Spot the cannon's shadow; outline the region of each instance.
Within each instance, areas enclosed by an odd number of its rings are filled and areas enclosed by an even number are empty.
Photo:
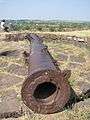
[[[75,104],[81,101],[85,101],[83,100],[90,98],[90,90],[89,88],[86,92],[82,92],[80,95],[76,95],[75,91],[71,88],[71,93],[69,101],[67,103],[63,109],[63,110],[68,109],[72,109]]]
[[[5,50],[7,51],[0,52],[0,57],[5,56],[3,57],[7,57],[8,55],[8,57],[12,56],[16,56],[18,54],[18,50]]]

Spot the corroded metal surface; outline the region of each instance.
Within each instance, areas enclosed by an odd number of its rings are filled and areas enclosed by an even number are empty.
[[[70,85],[69,85],[67,80],[70,76],[70,71],[61,71],[56,64],[55,60],[52,57],[47,49],[47,45],[46,47],[42,42],[41,38],[38,36],[34,34],[28,34],[27,37],[28,41],[29,39],[31,43],[31,48],[29,58],[28,76],[28,77],[23,84],[21,92],[23,102],[32,110],[37,113],[48,114],[56,112],[62,110],[64,106],[65,106],[69,99],[70,95]]]

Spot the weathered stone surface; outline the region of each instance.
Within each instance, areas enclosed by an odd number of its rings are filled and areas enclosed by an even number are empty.
[[[68,68],[70,69],[74,69],[78,67],[82,67],[82,65],[78,63],[74,62],[72,62],[68,64]]]
[[[17,99],[17,94],[14,90],[10,90],[12,91],[9,91],[5,93],[1,96],[2,99],[0,103],[0,118],[4,118],[15,117],[16,118],[22,115],[23,113],[22,109],[18,100]]]
[[[90,89],[90,84],[88,83],[86,83],[82,85],[81,88],[82,91],[85,92]]]
[[[83,72],[79,75],[84,78],[89,82],[90,82],[90,72]]]
[[[65,61],[69,58],[68,57],[66,54],[62,53],[59,55],[59,60],[61,61]]]
[[[19,83],[23,82],[23,79],[12,75],[4,74],[5,73],[1,74],[0,75],[0,91],[2,89],[6,89],[6,88]]]
[[[76,105],[72,108],[74,109],[88,107],[86,108],[90,108],[90,98],[87,99],[83,100],[85,101],[81,101],[75,104]]]
[[[90,38],[88,37],[83,37],[73,36],[67,35],[61,34],[63,35],[56,34],[58,35],[54,34],[50,34],[46,33],[42,34],[43,33],[36,33],[39,35],[44,38],[42,39],[49,42],[50,41],[56,42],[59,41],[59,42],[63,41],[65,43],[70,43],[74,44],[75,42],[79,43],[76,45],[78,46],[80,42],[81,45],[85,47],[87,45],[88,46],[89,45],[90,47],[90,39],[89,41]],[[18,31],[17,33],[13,33],[12,35],[12,33],[6,34],[1,35],[0,37],[2,40],[9,41],[16,41],[17,42],[21,40],[24,40],[26,33],[27,32],[21,32],[19,33]],[[27,34],[29,32],[28,30]]]
[[[90,89],[90,83],[83,81],[77,81],[76,86],[80,86],[79,87],[82,92],[85,92]]]
[[[15,34],[7,34],[5,35],[5,39],[4,40],[9,42],[10,41],[14,41],[18,42],[20,40],[24,40],[25,36],[24,38],[25,34],[26,33],[22,34],[24,33],[17,33]]]
[[[77,62],[81,63],[86,62],[85,58],[77,56],[72,55],[71,57],[70,55],[70,60],[73,62]]]
[[[7,67],[8,66],[8,62],[4,62],[0,60],[0,67]]]
[[[7,71],[11,73],[13,73],[17,75],[20,75],[25,76],[29,73],[27,73],[27,68],[19,65],[13,64],[12,64],[8,67]]]

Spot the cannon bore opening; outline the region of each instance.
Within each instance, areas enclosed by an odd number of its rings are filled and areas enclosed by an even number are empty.
[[[40,84],[36,87],[36,88],[33,95],[36,99],[45,99],[49,97],[55,92],[57,88],[56,85],[50,82],[45,82]]]

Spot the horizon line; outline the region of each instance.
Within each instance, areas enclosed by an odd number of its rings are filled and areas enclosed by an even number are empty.
[[[2,19],[9,20],[23,20],[36,21],[61,21],[74,22],[90,22],[90,20],[70,20],[66,19],[68,20],[64,19],[66,20],[58,19],[33,19],[27,18],[15,19],[11,19],[7,18],[9,19],[5,18],[7,19],[4,18]],[[1,18],[0,21],[2,20]]]

